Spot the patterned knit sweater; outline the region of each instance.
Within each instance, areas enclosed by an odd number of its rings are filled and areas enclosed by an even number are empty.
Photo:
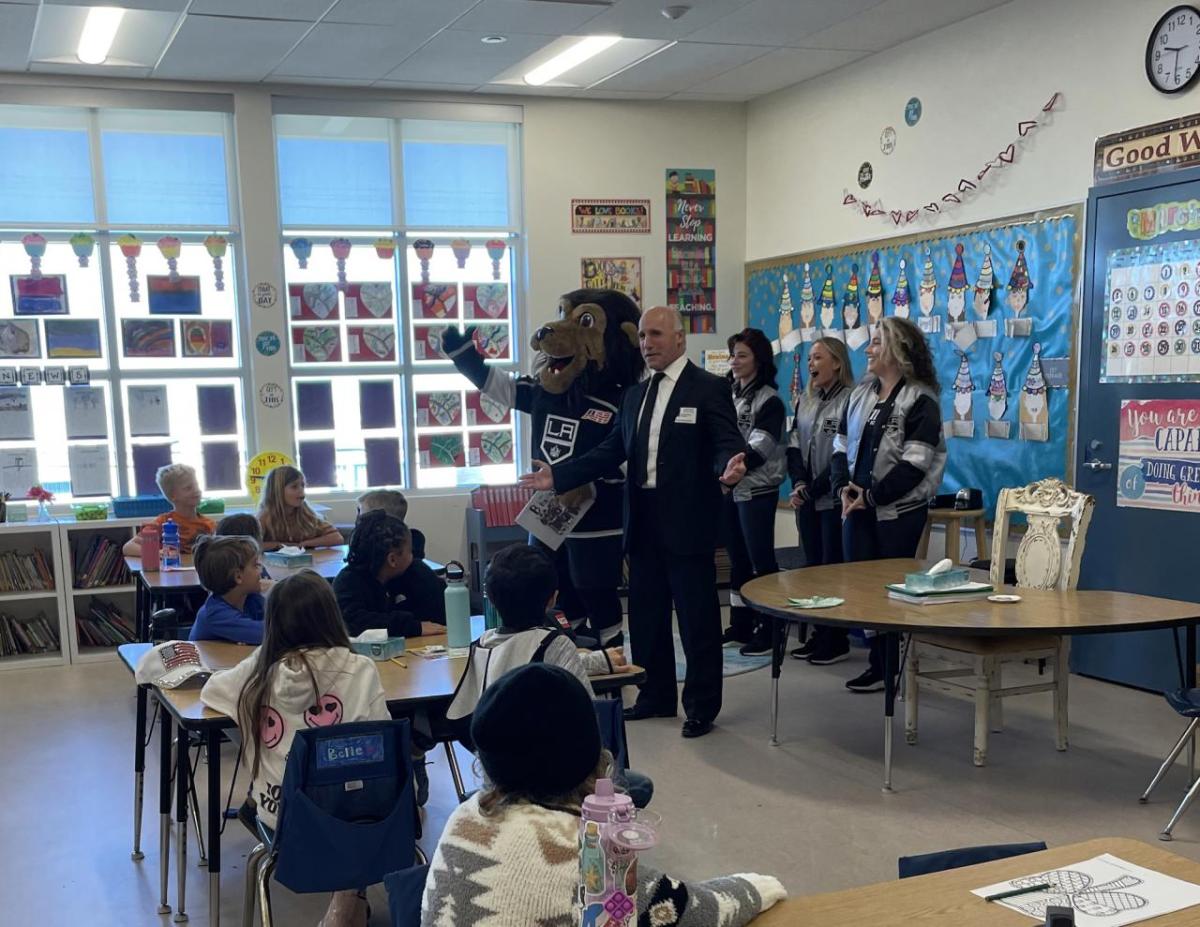
[[[507,807],[487,817],[480,812],[477,794],[456,809],[447,823],[432,860],[422,902],[421,927],[574,927],[581,922],[575,904],[578,875],[579,816],[528,804]],[[639,865],[638,927],[742,927],[787,894],[782,885],[770,875],[742,874],[696,883],[682,883],[652,871],[645,863]]]

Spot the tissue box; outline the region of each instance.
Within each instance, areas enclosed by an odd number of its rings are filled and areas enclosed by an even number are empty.
[[[387,661],[394,657],[404,653],[406,648],[406,639],[402,637],[390,637],[382,641],[351,641],[351,649],[356,653],[365,655],[377,661]]]
[[[967,568],[952,568],[941,573],[932,575],[925,572],[911,573],[905,575],[905,585],[906,591],[915,593],[938,592],[964,585],[970,581],[970,574]]]
[[[311,553],[306,551],[301,553],[287,553],[280,551],[268,551],[263,554],[264,562],[285,567],[289,569],[294,569],[306,566],[311,566],[313,562],[313,557]]]

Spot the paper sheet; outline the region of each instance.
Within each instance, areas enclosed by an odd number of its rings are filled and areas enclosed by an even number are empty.
[[[73,445],[68,448],[69,467],[72,496],[111,496],[110,463],[107,445],[89,445],[85,446]]]
[[[392,428],[396,427],[395,389],[392,381],[371,381],[365,380],[359,382],[359,401],[361,424],[364,429],[373,428]]]
[[[200,431],[201,435],[228,435],[237,433],[237,421],[235,388],[231,385],[197,386],[197,397]]]
[[[589,494],[573,505],[564,505],[563,498],[548,490],[535,492],[517,517],[516,522],[553,550],[557,550],[593,504],[595,499],[595,489],[589,483],[587,487]]]
[[[314,430],[328,430],[334,427],[332,383],[328,381],[300,381],[296,388],[297,416],[298,428],[305,431]]]
[[[1047,906],[1073,907],[1077,927],[1122,927],[1200,904],[1200,885],[1187,882],[1132,864],[1109,853],[1079,863],[975,889],[971,893],[981,897],[1011,889],[1049,883],[1053,888],[993,902],[1043,922]]]
[[[239,451],[237,442],[205,442],[201,445],[204,469],[204,485],[206,490],[237,490],[242,488],[242,480]]]
[[[0,389],[0,440],[34,440],[34,431],[30,392],[28,388]]]
[[[336,476],[336,457],[335,442],[330,440],[299,441],[299,466],[305,475],[306,484],[315,487],[332,487],[337,485]]]
[[[366,460],[367,484],[373,487],[395,485],[402,483],[399,440],[395,438],[364,438]]]
[[[128,391],[128,407],[130,436],[165,436],[170,434],[167,394],[166,386],[129,386]]]
[[[8,492],[18,499],[26,497],[29,489],[38,483],[37,452],[32,446],[24,448],[0,450],[0,491]]]
[[[108,427],[103,388],[75,386],[64,391],[64,401],[66,425],[66,435],[68,439],[108,439]]]

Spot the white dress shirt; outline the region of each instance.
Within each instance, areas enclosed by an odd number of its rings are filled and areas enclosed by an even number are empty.
[[[689,362],[686,355],[682,355],[662,371],[664,375],[659,385],[654,408],[648,413],[652,415],[648,440],[647,478],[643,488],[650,489],[656,488],[656,466],[661,426],[672,393],[684,368]],[[639,423],[642,415],[647,414],[644,395],[642,407],[639,413]],[[646,394],[647,396],[650,388],[648,384]]]

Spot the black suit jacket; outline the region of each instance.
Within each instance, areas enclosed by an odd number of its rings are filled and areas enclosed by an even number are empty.
[[[645,511],[633,484],[638,414],[650,383],[648,379],[624,391],[618,425],[600,445],[580,457],[553,466],[554,491],[562,493],[593,480],[618,465],[630,461],[625,497],[625,543],[628,550],[631,531],[645,532],[654,528],[653,519],[660,519],[666,529],[661,534],[670,553],[689,555],[709,553],[716,548],[722,494],[719,479],[731,457],[745,450],[727,380],[704,371],[689,361],[684,367],[670,397],[663,419],[658,444],[654,511]],[[680,409],[695,409],[695,422],[680,421]]]

